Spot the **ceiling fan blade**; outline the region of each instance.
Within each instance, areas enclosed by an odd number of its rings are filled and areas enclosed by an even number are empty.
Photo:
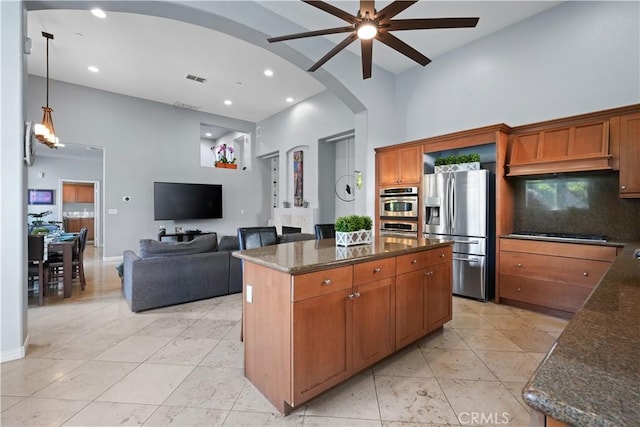
[[[302,0],[303,2],[320,9],[343,20],[352,24],[356,24],[359,20],[356,16],[352,15],[345,11],[323,1],[315,0]]]
[[[340,51],[357,39],[357,35],[355,32],[351,34],[339,44],[313,65],[308,71],[313,72],[315,71]]]
[[[431,60],[413,48],[390,33],[386,31],[379,31],[375,38],[383,43],[399,52],[413,60],[424,66],[431,62]]]
[[[270,43],[277,42],[310,37],[333,34],[348,32],[354,31],[354,27],[350,26],[346,27],[342,27],[320,30],[280,36],[267,39]]]
[[[417,0],[406,1],[404,0],[399,0],[391,3],[384,8],[375,15],[375,20],[382,20],[383,23],[389,20],[417,2]]]
[[[454,28],[466,28],[475,27],[480,19],[476,17],[474,18],[434,18],[416,19],[394,20],[387,23],[385,27],[388,31],[423,29]]]
[[[372,57],[373,43],[373,39],[366,40],[362,38],[361,42],[362,62],[363,79],[367,79],[371,77],[372,71]]]
[[[375,1],[371,0],[360,0],[360,4],[359,15],[362,19],[366,16],[366,13],[369,13],[369,19],[373,20],[375,17]]]

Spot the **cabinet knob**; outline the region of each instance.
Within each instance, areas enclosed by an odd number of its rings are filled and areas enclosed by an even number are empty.
[[[519,262],[516,266],[521,268],[523,265],[520,263]]]
[[[583,274],[583,276],[587,277],[589,274],[589,273],[585,271]]]
[[[325,279],[322,283],[323,286],[328,286],[332,284],[332,281],[329,279]]]
[[[518,290],[516,291],[521,292],[522,289],[520,287],[516,289]]]
[[[626,190],[626,185],[621,185],[621,190]]]
[[[362,295],[358,292],[356,292],[352,295],[354,295],[354,297],[358,298]]]
[[[433,274],[433,271],[428,271],[424,273],[426,274],[424,275],[429,276]]]
[[[416,264],[417,263],[417,259],[413,259],[412,261],[411,259],[411,264]]]
[[[440,255],[440,258],[444,258],[445,256],[444,252],[443,254],[442,252]]]
[[[347,295],[348,300],[349,299],[352,299],[356,296],[352,293],[351,293]]]
[[[375,273],[379,273],[381,270],[381,268],[380,267],[376,267],[373,271],[374,275]]]

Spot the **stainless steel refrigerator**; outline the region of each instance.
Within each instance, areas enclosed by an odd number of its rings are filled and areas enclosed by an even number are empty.
[[[453,293],[459,295],[485,301],[492,298],[494,293],[495,269],[494,255],[495,251],[495,176],[486,169],[462,172],[440,173],[425,175],[424,184],[425,235],[429,237],[445,237],[454,240],[453,253]]]

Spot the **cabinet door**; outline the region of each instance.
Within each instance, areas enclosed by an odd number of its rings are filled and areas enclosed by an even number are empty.
[[[351,374],[352,346],[352,301],[348,296],[352,291],[349,289],[299,301],[293,304],[293,367],[294,377],[293,405],[305,401],[347,378]]]
[[[75,203],[76,201],[76,192],[75,185],[71,184],[63,184],[63,202],[68,203]]]
[[[407,345],[424,336],[426,332],[425,317],[425,289],[424,278],[427,270],[418,270],[396,276],[396,348],[398,349]]]
[[[94,203],[94,192],[93,185],[76,185],[76,203]]]
[[[431,331],[440,327],[452,319],[452,275],[450,263],[443,263],[432,266],[428,269],[430,274],[427,275],[426,296],[426,317],[427,331]]]
[[[423,166],[423,155],[421,146],[415,146],[413,147],[409,147],[398,151],[398,174],[399,182],[403,184],[419,184],[424,171]]]
[[[395,348],[395,338],[394,285],[395,279],[392,277],[355,287],[353,302],[353,370],[357,371],[370,365],[392,353]]]
[[[397,172],[398,158],[397,151],[386,151],[378,153],[377,154],[378,180],[378,184],[382,186],[389,185],[393,185],[398,183],[398,176]]]
[[[67,229],[64,231],[71,233],[78,233],[80,230],[80,219],[78,218],[68,218],[67,221]]]
[[[640,165],[640,113],[621,116],[620,123],[620,173],[619,177],[620,191],[620,197],[627,198],[640,198],[640,168],[637,167]]]

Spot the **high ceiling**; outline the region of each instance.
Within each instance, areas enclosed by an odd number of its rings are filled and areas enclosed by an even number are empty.
[[[255,122],[262,120],[324,90],[323,86],[308,73],[262,48],[213,30],[173,20],[145,15],[111,12],[103,19],[95,17],[87,10],[38,10],[28,12],[28,35],[32,41],[32,52],[28,59],[28,73],[40,76],[46,76],[46,39],[40,35],[42,31],[53,33],[55,39],[50,42],[50,78],[80,85],[168,104],[196,108],[200,111]],[[541,1],[421,1],[399,14],[397,19],[480,16],[478,27],[469,29],[423,30],[395,32],[397,36],[433,60],[441,55],[560,3]],[[308,30],[315,30],[346,25],[342,21],[318,9],[298,1],[259,1],[260,5]],[[392,73],[398,73],[419,65],[377,41],[374,45],[373,63]],[[358,1],[329,1],[349,13],[356,14]],[[284,42],[304,53],[308,39]],[[338,55],[360,55],[358,42]],[[327,40],[337,45],[344,37],[343,35],[326,36]],[[206,79],[203,83],[188,79],[188,74]],[[390,2],[379,0],[376,5],[379,10]],[[273,70],[271,78],[264,75],[264,69]],[[97,67],[99,72],[88,72],[89,65]],[[232,100],[232,105],[225,105],[224,100]],[[55,106],[55,98],[49,101]]]

